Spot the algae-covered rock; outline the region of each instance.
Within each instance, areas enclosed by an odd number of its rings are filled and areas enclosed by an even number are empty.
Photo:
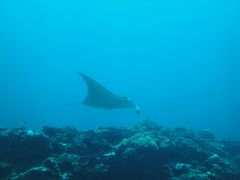
[[[42,129],[42,130],[44,134],[44,135],[53,140],[56,142],[67,143],[72,143],[74,138],[79,132],[78,130],[72,127],[59,128],[47,126],[44,126]]]
[[[57,180],[60,178],[52,172],[47,168],[43,167],[35,167],[31,168],[31,169],[12,178],[12,180],[46,180],[44,179],[49,180]]]
[[[216,139],[215,135],[209,130],[206,129],[198,132],[197,131],[197,135],[201,138],[206,139],[212,140],[210,139],[215,140]]]
[[[0,133],[0,158],[5,161],[10,162],[13,164],[20,163],[32,163],[35,161],[40,161],[46,158],[50,152],[48,139],[46,137],[35,131],[29,130],[22,128],[18,128],[20,129],[5,130],[1,130]]]
[[[195,133],[194,131],[183,127],[178,127],[171,129],[164,128],[148,120],[146,120],[132,128],[124,128],[102,127],[96,130],[80,131],[71,127],[62,128],[50,127],[47,126],[43,128],[42,132],[38,132],[22,128],[16,129],[0,129],[0,179],[13,179],[17,180],[26,179],[48,179],[77,180],[81,179],[88,180],[96,180],[100,179],[109,180],[120,180],[124,179],[139,180],[152,180],[167,179],[171,180],[198,179],[207,180],[240,179],[240,142],[229,140],[219,139],[209,131],[204,130]]]
[[[158,131],[160,132],[163,128],[164,127],[160,126],[156,123],[152,121],[148,118],[146,118],[146,119],[140,122],[135,126],[132,128],[134,131],[135,132],[139,132],[154,131]]]
[[[0,162],[0,179],[8,179],[8,178],[11,174],[12,170],[12,166],[8,163],[2,162]]]
[[[106,140],[106,141],[112,145],[115,145],[121,141],[122,139],[127,138],[128,138],[133,135],[133,132],[131,130],[124,128],[118,128],[109,127],[105,128],[99,128],[96,132],[98,135],[99,136]]]
[[[190,171],[190,172],[182,174],[179,178],[179,180],[208,180],[212,179],[211,176],[212,175],[208,172],[202,172],[198,170],[194,169]]]
[[[135,148],[136,150],[140,150],[145,151],[143,150],[150,151],[157,151],[159,148],[156,141],[157,140],[151,132],[144,132],[142,133],[138,133],[127,139],[125,139],[119,143],[116,147],[119,149],[128,148]]]

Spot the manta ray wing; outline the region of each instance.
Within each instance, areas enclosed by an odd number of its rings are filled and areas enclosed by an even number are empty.
[[[107,89],[99,83],[93,79],[83,73],[77,72],[77,74],[81,76],[84,80],[87,86],[88,90],[88,92],[87,96],[82,103],[83,104],[89,106],[100,108],[109,109],[128,108],[134,108],[138,107],[136,104],[127,98],[125,97],[119,96],[113,93]]]

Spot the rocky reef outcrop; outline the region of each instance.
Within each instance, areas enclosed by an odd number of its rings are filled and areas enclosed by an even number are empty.
[[[0,179],[27,180],[41,180],[45,179],[54,180],[97,180],[101,179],[106,180],[120,180],[124,179],[128,180],[158,180],[162,179],[177,180],[194,179],[206,180],[210,179],[217,180],[240,180],[240,142],[216,138],[213,133],[207,130],[197,132],[181,127],[177,127],[173,129],[164,128],[150,121],[144,121],[132,128],[122,128],[104,127],[94,131],[79,131],[72,127],[60,128],[45,126],[41,132],[37,132],[23,128],[13,129],[0,129]]]

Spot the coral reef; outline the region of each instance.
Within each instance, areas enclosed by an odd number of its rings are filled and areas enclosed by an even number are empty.
[[[36,180],[48,179],[53,180],[77,180],[81,179],[88,180],[96,180],[100,179],[109,180],[120,180],[124,179],[135,180],[152,180],[167,179],[171,180],[200,179],[200,180],[215,179],[223,180],[226,179],[236,180],[240,179],[240,142],[230,140],[218,139],[214,134],[207,130],[197,132],[181,127],[177,127],[174,129],[167,129],[149,121],[145,121],[132,128],[124,128],[102,127],[95,131],[79,131],[73,127],[58,128],[45,126],[40,133],[22,128],[16,129],[0,129],[0,179],[27,180],[35,179]]]

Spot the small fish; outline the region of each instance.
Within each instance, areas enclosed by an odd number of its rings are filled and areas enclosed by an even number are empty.
[[[22,123],[27,124],[29,122],[26,120],[21,120]]]

